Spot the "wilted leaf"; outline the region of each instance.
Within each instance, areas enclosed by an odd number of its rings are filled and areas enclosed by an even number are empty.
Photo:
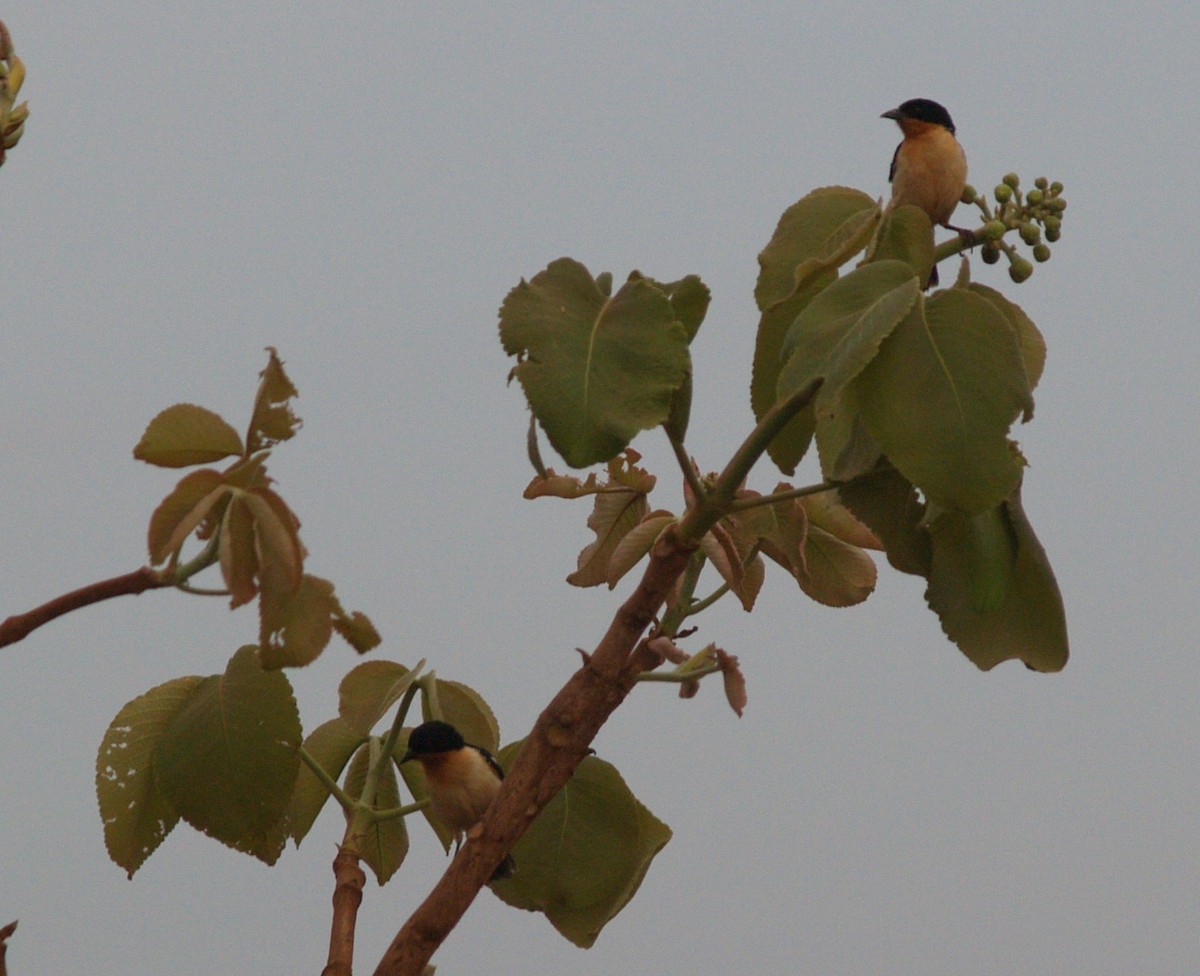
[[[149,424],[133,452],[135,458],[159,466],[173,468],[208,463],[243,452],[242,442],[236,431],[216,413],[194,404],[176,404],[162,411]]]
[[[197,528],[227,491],[221,474],[211,469],[204,469],[187,474],[162,501],[151,516],[148,533],[148,546],[151,565],[157,565],[167,560]]]
[[[524,491],[523,498],[530,500],[540,497],[576,498],[604,490],[595,472],[590,473],[585,482],[574,476],[556,474],[553,469],[548,469],[545,476],[535,477]]]
[[[654,857],[671,838],[671,831],[637,800],[613,766],[595,757],[585,757],[566,786],[539,814],[512,853],[520,869],[512,878],[492,884],[493,893],[512,906],[542,913],[563,936],[580,947],[591,947],[603,927],[633,898]],[[508,745],[501,755],[502,765],[514,758],[522,743]]]
[[[715,653],[722,675],[724,688],[727,700],[739,718],[742,717],[748,701],[745,678],[741,670],[737,656],[731,655],[718,648]]]
[[[370,734],[377,723],[405,693],[417,677],[417,670],[411,670],[396,662],[385,660],[371,660],[358,665],[345,675],[339,686],[339,715],[345,723],[363,735]]]
[[[369,651],[381,644],[381,636],[369,618],[360,611],[354,611],[348,614],[342,609],[339,601],[332,620],[334,628],[360,655]]]
[[[739,511],[730,519],[738,525],[749,539],[757,540],[761,552],[776,562],[798,579],[807,577],[806,554],[805,544],[808,530],[807,512],[797,499],[790,499],[767,505],[761,505]],[[756,492],[742,490],[737,493],[737,499],[762,497]],[[793,486],[786,483],[779,483],[772,494],[790,491]]]
[[[354,751],[366,741],[367,736],[339,717],[330,720],[317,727],[304,741],[304,748],[333,780],[337,781]],[[299,769],[287,818],[290,835],[298,847],[309,831],[330,795],[329,791],[305,763]]]
[[[154,750],[154,772],[164,796],[188,823],[219,841],[271,864],[277,859],[286,838],[286,815],[298,771],[301,731],[298,713],[290,685],[281,672],[264,670],[259,663],[257,649],[252,645],[241,648],[231,659],[224,674],[202,679],[169,721]]]
[[[363,836],[348,838],[371,869],[380,885],[385,884],[402,864],[410,847],[404,817],[394,817],[373,823]],[[393,809],[401,805],[395,769],[389,761],[381,770],[376,785],[375,796],[369,800],[376,810]],[[347,772],[344,788],[349,795],[359,799],[366,799],[362,795],[370,757],[368,746],[363,746],[354,756]]]
[[[668,418],[674,393],[683,384],[690,368],[687,331],[676,319],[670,298],[659,288],[644,279],[628,281],[613,297],[606,296],[583,265],[564,257],[509,292],[500,310],[500,333],[505,352],[520,359],[513,372],[520,381],[530,405],[553,446],[573,468],[615,458],[639,432],[662,424]]]
[[[626,459],[615,459],[608,464],[609,480],[596,496],[592,512],[587,523],[596,535],[596,541],[584,548],[578,557],[577,570],[566,578],[570,584],[583,587],[599,585],[608,582],[610,562],[617,547],[628,533],[640,524],[650,510],[645,496],[654,486],[654,477],[633,465],[639,456],[634,452],[627,452]]]
[[[626,534],[613,550],[608,566],[608,585],[611,590],[626,573],[645,557],[663,531],[677,520],[671,512],[657,511],[645,517],[641,523]]]
[[[191,696],[203,678],[192,676],[171,680],[132,700],[119,711],[104,736],[96,759],[96,788],[107,850],[112,860],[127,871],[129,878],[143,864],[177,823],[179,816],[159,789],[153,759],[156,747],[166,727]]]
[[[1013,329],[989,301],[966,290],[950,289],[918,302],[855,381],[860,412],[867,427],[896,468],[938,505],[970,514],[985,510],[1007,497],[1019,480],[1020,468],[1009,447],[1008,429],[1030,401],[1024,367]]]
[[[274,348],[268,347],[269,359],[268,364],[260,374],[261,380],[247,434],[248,454],[269,448],[277,443],[291,438],[302,424],[291,408],[291,398],[298,396],[298,392],[286,374]]]
[[[305,573],[295,591],[289,592],[263,589],[260,599],[260,638],[262,666],[269,669],[307,665],[317,658],[328,644],[333,630],[332,616],[338,603],[333,595],[334,586],[328,581]]]
[[[996,605],[982,611],[978,608],[981,598],[994,598],[991,588],[1000,560],[995,554],[998,546],[990,543],[981,554],[979,532],[996,536],[963,514],[950,512],[940,513],[931,526],[933,560],[925,599],[939,617],[945,634],[983,671],[1007,659],[1019,659],[1035,671],[1060,671],[1068,660],[1068,639],[1062,598],[1049,562],[1023,511],[1018,488],[998,509],[994,521],[987,523],[1003,531],[1016,550],[1010,574],[999,600],[987,599]]]

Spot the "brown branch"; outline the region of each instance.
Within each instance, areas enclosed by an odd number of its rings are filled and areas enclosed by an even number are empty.
[[[339,848],[333,863],[335,886],[333,897],[333,916],[327,965],[322,971],[322,976],[351,976],[357,913],[362,900],[366,877],[360,865],[358,855],[345,848]]]
[[[5,958],[7,949],[7,940],[15,932],[18,922],[14,921],[0,928],[0,976],[6,976],[7,970]],[[4,27],[0,22],[0,30]]]
[[[148,590],[172,586],[174,580],[164,577],[160,571],[147,566],[127,574],[93,583],[55,598],[44,604],[25,613],[10,616],[0,624],[0,647],[15,643],[23,639],[34,630],[56,618],[83,607],[118,596],[139,594]]]

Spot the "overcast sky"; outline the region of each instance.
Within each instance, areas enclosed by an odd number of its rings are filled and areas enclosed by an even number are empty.
[[[641,687],[595,743],[674,834],[635,899],[586,953],[564,942],[545,921],[482,895],[435,959],[441,973],[545,973],[1112,974],[1193,972],[1200,964],[1197,473],[1196,53],[1200,14],[1194,4],[758,3],[51,3],[14,0],[0,9],[29,68],[27,135],[0,172],[0,330],[5,460],[0,617],[144,563],[146,519],[176,477],[133,461],[130,452],[150,417],[174,401],[201,402],[243,428],[266,345],[276,345],[300,391],[301,436],[278,450],[270,469],[302,521],[311,572],[333,579],[344,602],[371,615],[385,638],[376,656],[429,664],[488,697],[507,741],[520,737],[599,635],[624,592],[571,589],[563,581],[588,538],[586,502],[524,502],[526,410],[496,338],[496,311],[508,288],[564,254],[622,278],[634,267],[662,281],[699,273],[715,296],[693,351],[697,381],[689,446],[706,470],[720,467],[751,425],[748,394],[757,256],[783,210],[811,188],[838,182],[881,196],[898,130],[879,114],[911,96],[932,97],[949,107],[981,189],[1010,171],[1062,180],[1070,207],[1054,258],[1021,287],[975,260],[973,272],[1023,305],[1050,344],[1033,423],[1015,431],[1029,460],[1024,505],[1054,564],[1067,607],[1073,657],[1062,675],[1037,675],[1012,662],[984,675],[944,639],[916,580],[881,566],[878,593],[855,610],[822,609],[776,572],[750,616],[731,603],[703,616],[700,636],[742,657],[751,700],[739,721],[712,687],[686,703],[661,686]],[[327,809],[303,846],[270,869],[180,826],[131,883],[106,856],[93,792],[93,758],[106,726],[125,701],[176,675],[213,673],[257,631],[253,610],[230,614],[224,602],[160,591],[81,611],[0,652],[0,923],[21,919],[8,959],[11,973],[317,973],[325,960],[338,814]],[[359,922],[359,970],[365,973],[446,864],[431,834],[415,823],[411,860],[385,890],[369,883]],[[315,667],[292,675],[307,730],[335,713],[337,681],[358,659],[336,642]],[[678,507],[678,479],[660,434],[636,442],[662,477],[652,504]],[[764,466],[751,485],[769,491],[777,475]]]

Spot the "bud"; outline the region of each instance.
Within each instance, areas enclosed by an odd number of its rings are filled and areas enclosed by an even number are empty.
[[[982,261],[987,264],[994,264],[998,262],[1000,257],[1000,249],[992,242],[990,241],[982,245],[981,252]]]
[[[1008,202],[1012,196],[1012,191],[1011,187],[1003,183],[996,186],[994,190],[994,196],[997,202],[1002,204]]]
[[[995,219],[984,225],[983,232],[983,236],[990,241],[998,241],[1003,237],[1007,229],[1003,221]]]
[[[1038,177],[1035,181],[1035,187],[1041,190],[1046,190],[1049,184],[1047,178],[1043,177]]]
[[[959,201],[965,204],[970,204],[975,202],[977,195],[976,189],[970,184],[966,184]]]
[[[1033,247],[1033,256],[1037,262],[1042,263],[1049,260],[1051,255],[1051,251],[1047,244],[1040,243]]]
[[[1024,242],[1029,245],[1034,245],[1040,242],[1041,238],[1041,232],[1039,227],[1035,224],[1031,222],[1021,224],[1019,232],[1021,237]]]
[[[1015,173],[1010,172],[1004,176],[1002,182],[1006,185],[1015,190],[1019,187],[1019,176]]]
[[[1020,257],[1015,257],[1012,261],[1009,268],[1009,273],[1010,277],[1014,283],[1021,283],[1028,279],[1033,273],[1033,265],[1027,260]]]
[[[1032,189],[1027,192],[1026,199],[1027,203],[1035,206],[1041,204],[1043,201],[1043,193],[1041,189]]]
[[[1050,191],[1052,195],[1057,196],[1063,191],[1063,183],[1056,181],[1050,184]]]

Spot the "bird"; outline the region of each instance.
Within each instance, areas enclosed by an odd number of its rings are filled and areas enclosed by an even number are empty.
[[[417,761],[423,769],[432,812],[441,822],[454,831],[457,850],[465,833],[479,821],[497,794],[504,776],[503,770],[490,752],[483,747],[468,743],[456,727],[444,721],[432,720],[417,726],[410,734],[406,751],[400,762]],[[489,880],[494,881],[510,877],[515,873],[516,866],[510,854],[506,855]]]
[[[888,178],[892,186],[891,208],[909,203],[923,210],[934,224],[946,227],[973,241],[973,232],[950,225],[949,220],[962,195],[967,180],[967,162],[965,154],[955,135],[956,129],[949,113],[941,104],[926,98],[909,99],[880,116],[896,121],[904,137],[894,152]],[[931,270],[929,287],[938,283],[936,264]]]

